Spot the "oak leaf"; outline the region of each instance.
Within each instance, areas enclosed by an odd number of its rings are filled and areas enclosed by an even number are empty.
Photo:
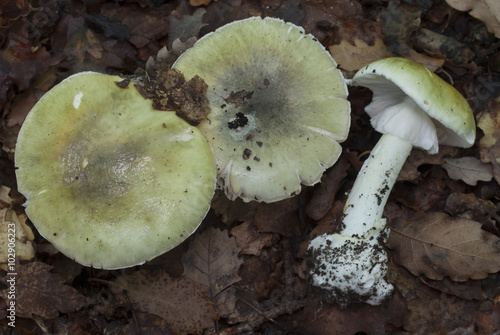
[[[235,237],[229,237],[227,232],[212,227],[197,235],[190,244],[188,249],[182,258],[184,269],[184,277],[188,278],[194,282],[201,285],[202,292],[208,296],[216,305],[222,315],[230,312],[227,308],[227,301],[232,301],[231,297],[226,296],[235,292],[226,290],[241,279],[238,274],[238,270],[243,262],[238,256],[240,249],[236,246]]]
[[[498,38],[500,38],[500,2],[497,0],[445,0],[449,5],[454,8],[461,11],[465,11],[469,12],[469,14],[483,22],[487,27],[488,31],[494,34]]]
[[[163,318],[168,324],[170,330],[175,334],[201,333],[203,329],[212,326],[214,321],[218,319],[219,316],[212,301],[203,293],[203,288],[198,284],[184,277],[176,278],[171,278],[165,270],[162,270],[154,273],[141,270],[128,275],[123,275],[119,277],[111,287],[113,292],[119,296],[124,292],[130,301],[141,311],[157,315]]]
[[[481,229],[481,224],[475,221],[462,218],[453,218],[443,213],[430,213],[418,212],[407,219],[396,218],[390,224],[391,231],[387,246],[394,251],[395,261],[404,266],[414,275],[418,276],[425,275],[428,279],[441,280],[447,276],[454,281],[465,281],[471,279],[485,279],[489,273],[494,273],[500,271],[500,249],[497,245],[500,238]]]
[[[452,179],[460,179],[469,185],[475,186],[478,181],[489,181],[493,178],[493,174],[491,165],[486,164],[474,157],[462,157],[460,158],[445,158],[446,163],[442,165]]]
[[[185,42],[189,39],[193,37],[198,37],[201,28],[207,25],[206,23],[203,23],[202,19],[206,12],[205,8],[199,8],[194,11],[193,15],[184,15],[179,19],[174,16],[171,17],[170,28],[168,40],[169,42],[168,44],[170,48],[176,39],[180,39],[181,42]]]
[[[50,319],[58,317],[60,312],[65,313],[73,312],[86,305],[86,298],[73,288],[64,284],[61,276],[50,272],[53,266],[40,262],[31,262],[25,265],[17,264],[15,277],[9,276],[1,278],[0,280],[4,285],[10,277],[15,278],[15,291],[16,315],[19,317],[30,318],[35,315]],[[0,296],[7,302],[8,289],[0,291]]]

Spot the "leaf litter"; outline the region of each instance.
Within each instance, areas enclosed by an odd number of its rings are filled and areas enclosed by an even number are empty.
[[[13,190],[1,188],[0,199],[3,223],[15,221],[18,228],[17,319],[16,330],[35,333],[206,334],[270,333],[339,334],[370,333],[471,334],[492,334],[500,330],[500,285],[498,243],[500,232],[500,166],[498,145],[500,137],[500,44],[493,34],[498,34],[498,10],[488,1],[312,1],[185,0],[67,1],[1,2],[0,41],[0,106],[2,110],[0,181]],[[396,288],[394,296],[382,306],[359,305],[343,310],[322,301],[322,294],[308,287],[303,253],[311,237],[336,229],[349,190],[362,163],[380,135],[373,131],[363,110],[372,97],[368,90],[351,88],[352,122],[342,159],[323,175],[322,184],[304,188],[296,198],[272,204],[233,202],[218,193],[209,214],[196,234],[167,254],[141,266],[121,271],[104,271],[79,266],[55,250],[37,232],[23,214],[22,199],[16,188],[13,158],[17,133],[29,109],[49,88],[72,73],[90,70],[131,76],[157,73],[158,67],[168,67],[202,36],[231,21],[257,15],[280,17],[300,25],[315,36],[335,58],[347,78],[371,60],[396,55],[417,60],[459,89],[473,108],[479,129],[477,142],[470,150],[442,146],[435,157],[414,149],[400,176],[384,212],[392,230],[388,244],[390,249],[389,278]],[[0,278],[1,333],[9,332],[6,316],[6,282]],[[193,123],[207,115],[198,112]]]

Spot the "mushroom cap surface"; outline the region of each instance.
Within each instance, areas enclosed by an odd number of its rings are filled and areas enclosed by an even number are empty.
[[[122,81],[121,77],[88,72],[83,72],[67,78],[44,95],[28,114],[19,134],[15,154],[16,173],[19,191],[26,197],[26,213],[40,233],[65,255],[84,265],[108,269],[123,268],[143,263],[173,248],[189,236],[198,226],[207,213],[215,188],[216,175],[212,149],[200,131],[172,113],[153,110],[151,102],[143,98],[131,83],[123,89],[115,84]]]
[[[392,116],[384,115],[384,111],[391,110],[391,106],[398,104],[409,97],[421,110],[431,117],[437,132],[437,138],[441,144],[463,147],[471,147],[475,140],[475,120],[471,109],[465,98],[451,85],[419,63],[405,58],[393,57],[376,61],[359,70],[350,82],[354,85],[368,87],[373,91],[373,99],[371,104],[366,107],[366,111],[372,118],[372,124],[377,131],[384,133],[399,129],[405,129],[404,121],[410,119],[406,116],[402,117],[396,121],[392,119],[392,125],[388,121]],[[410,129],[417,129],[416,121],[406,127]],[[415,145],[423,148],[423,146],[411,141]],[[415,118],[422,119],[420,115]]]
[[[305,34],[302,28],[278,19],[254,17],[226,25],[200,39],[193,47],[180,56],[173,67],[183,73],[187,80],[196,75],[200,76],[208,86],[207,96],[210,102],[211,112],[198,126],[213,146],[218,172],[218,183],[230,199],[241,198],[245,201],[255,201],[273,202],[290,197],[300,192],[302,185],[312,185],[318,182],[324,170],[335,163],[342,151],[339,143],[346,139],[350,124],[350,105],[346,98],[348,93],[344,79],[332,57],[312,35]]]

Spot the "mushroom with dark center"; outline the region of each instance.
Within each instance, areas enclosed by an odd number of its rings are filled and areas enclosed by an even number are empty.
[[[154,110],[151,101],[143,98],[132,85],[119,87],[120,77],[88,72],[83,72],[67,78],[44,95],[29,113],[19,133],[15,154],[16,173],[19,191],[26,197],[26,213],[40,233],[64,254],[84,265],[108,269],[124,268],[143,263],[173,248],[189,236],[198,226],[208,211],[215,188],[216,171],[211,147],[198,129],[190,125],[173,113]]]
[[[347,138],[350,122],[350,106],[347,100],[347,87],[335,61],[319,42],[301,28],[277,19],[255,17],[231,23],[202,38],[176,61],[173,67],[183,73],[187,80],[197,75],[203,79],[208,86],[207,94],[211,110],[209,120],[202,121],[198,127],[213,146],[218,172],[218,183],[230,199],[241,198],[245,201],[256,201],[273,202],[290,197],[300,192],[302,185],[312,185],[318,182],[324,170],[333,165],[341,153],[340,143]]]

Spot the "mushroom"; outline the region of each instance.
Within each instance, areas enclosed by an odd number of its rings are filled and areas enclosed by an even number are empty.
[[[475,124],[472,110],[463,96],[450,85],[423,66],[411,60],[394,57],[373,62],[356,73],[351,82],[352,85],[368,87],[373,91],[372,101],[365,109],[371,118],[371,123],[375,129],[383,134],[363,165],[345,203],[342,226],[339,232],[331,235],[324,234],[313,239],[309,245],[309,253],[313,257],[311,267],[312,283],[331,292],[332,298],[344,306],[355,301],[364,301],[373,305],[380,304],[392,291],[392,286],[385,278],[387,270],[387,255],[383,247],[390,232],[382,215],[390,192],[406,159],[414,146],[433,154],[438,153],[438,143],[466,148],[473,145],[475,138]]]
[[[19,191],[26,197],[26,213],[42,236],[64,254],[81,264],[98,268],[113,269],[128,267],[143,263],[173,248],[187,238],[198,226],[208,211],[216,184],[215,163],[210,145],[200,131],[172,113],[153,110],[151,100],[145,100],[131,84],[122,89],[117,84],[123,78],[97,73],[83,72],[69,77],[48,91],[30,111],[19,133],[15,153],[16,174]]]
[[[246,202],[253,200],[267,202],[279,201],[299,193],[302,185],[313,185],[319,181],[324,171],[335,163],[341,152],[340,142],[346,139],[350,123],[350,106],[347,100],[347,87],[341,73],[332,57],[312,35],[305,34],[303,28],[272,18],[253,17],[228,24],[205,36],[177,59],[172,68],[182,71],[187,81],[196,75],[200,76],[208,86],[207,96],[210,102],[211,114],[197,126],[213,146],[218,175],[218,184],[232,200],[239,197]]]

